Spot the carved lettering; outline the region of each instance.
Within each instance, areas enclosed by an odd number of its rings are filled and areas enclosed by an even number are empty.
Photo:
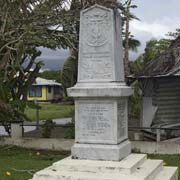
[[[112,103],[97,103],[99,102],[91,103],[88,102],[84,103],[84,102],[79,104],[78,118],[78,122],[81,127],[80,131],[78,133],[79,138],[82,139],[86,139],[86,142],[88,142],[88,140],[92,141],[96,141],[101,140],[103,143],[104,141],[105,140],[112,140],[112,128],[113,130],[112,123],[112,116],[114,108]]]

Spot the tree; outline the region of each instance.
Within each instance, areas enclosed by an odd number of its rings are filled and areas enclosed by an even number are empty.
[[[23,117],[23,111],[26,104],[27,90],[34,81],[42,65],[43,65],[41,61],[37,62],[36,58],[42,53],[36,48],[41,46],[54,49],[59,48],[73,47],[73,43],[75,36],[67,31],[60,30],[62,25],[67,21],[67,17],[71,16],[66,9],[65,0],[26,0],[13,1],[9,0],[1,0],[0,3],[0,74],[0,91],[1,89],[0,104],[1,108],[0,115],[0,121],[2,122],[7,120],[22,119]],[[13,113],[4,113],[7,112],[15,112]],[[30,71],[33,67],[34,71]]]
[[[129,26],[130,20],[134,19],[139,20],[137,17],[130,12],[132,8],[133,9],[138,7],[137,6],[132,4],[132,0],[127,0],[123,5],[122,15],[124,22],[125,26],[125,30],[124,35],[125,36],[124,41],[124,61],[125,71],[125,75],[128,76],[129,74],[129,49],[131,48],[132,50],[136,50],[137,46],[141,45],[140,44],[140,42],[134,39],[129,30]]]
[[[67,95],[67,88],[71,87],[76,83],[77,79],[78,60],[78,54],[77,50],[76,50],[72,48],[70,51],[70,56],[65,60],[61,73],[61,80],[63,87],[65,95],[66,97]]]
[[[137,59],[133,62],[129,63],[130,67],[131,74],[133,74],[138,75],[142,70],[147,63],[154,59],[166,50],[169,46],[171,42],[169,39],[162,39],[158,40],[154,39],[152,39],[146,43],[146,46],[143,54],[140,54]]]
[[[55,80],[60,83],[61,81],[60,77],[61,71],[57,70],[58,71],[48,70],[50,71],[45,71],[38,74],[38,77],[45,78],[43,79]]]
[[[146,44],[145,51],[143,55],[143,61],[144,65],[158,56],[163,52],[169,47],[171,41],[168,39],[161,39],[159,40],[153,39],[149,41]]]
[[[180,28],[177,28],[175,32],[168,32],[167,36],[172,37],[174,39],[176,39],[179,35],[180,37]]]

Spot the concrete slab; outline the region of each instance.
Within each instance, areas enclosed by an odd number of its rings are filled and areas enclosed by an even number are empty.
[[[119,162],[111,161],[83,160],[71,159],[71,157],[65,159],[53,164],[52,166],[41,171],[35,174],[32,180],[178,180],[177,172],[177,168],[167,167],[163,167],[162,160],[152,160],[146,159],[146,155],[131,154],[126,158]]]

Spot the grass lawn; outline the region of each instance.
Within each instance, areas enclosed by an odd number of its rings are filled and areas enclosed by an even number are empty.
[[[55,104],[47,103],[42,103],[38,105],[42,106],[41,107],[40,111],[39,109],[40,120],[54,119],[59,118],[63,118],[72,117],[74,109],[74,106],[72,105]],[[25,113],[29,119],[30,118],[32,120],[36,120],[36,109],[33,109],[28,107],[27,109],[26,107]]]
[[[52,165],[52,163],[62,159],[68,156],[70,154],[66,152],[62,152],[42,151],[32,150],[14,147],[10,147],[6,146],[7,147],[0,147],[0,180],[27,180],[33,177],[32,176],[32,175],[28,173],[28,170],[33,173],[51,165]],[[178,166],[180,169],[180,155],[148,155],[148,158],[153,159],[163,159],[167,166]],[[180,177],[180,171],[179,173],[179,179]]]
[[[14,147],[0,147],[0,180],[27,180],[33,177],[29,174],[27,170],[39,171],[40,170],[51,165],[52,165],[52,163],[62,159],[68,156],[68,153],[58,152],[52,152],[40,151],[30,150]]]
[[[150,154],[149,153],[148,158],[153,159],[157,159],[164,160],[164,165],[167,166],[175,166],[179,168],[178,173],[178,179],[180,179],[180,155],[158,155]]]

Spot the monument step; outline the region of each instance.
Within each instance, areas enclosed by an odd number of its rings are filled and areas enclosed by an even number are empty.
[[[58,173],[47,171],[47,175],[43,174],[38,174],[31,180],[144,180],[143,178],[130,175],[118,174],[111,174],[101,173],[95,172],[97,173],[87,172],[77,172],[61,171],[59,172],[58,170]]]
[[[178,178],[178,168],[176,167],[164,167],[160,172],[155,178],[154,180],[177,180]]]
[[[53,164],[54,165],[35,174],[33,180],[161,180],[177,180],[177,168],[167,167],[163,167],[163,160],[152,160],[146,159],[146,155],[131,154],[131,155],[119,162],[107,161],[80,160],[76,160],[69,158],[65,159]],[[120,165],[122,168],[121,170]],[[139,163],[138,161],[139,158]]]
[[[130,155],[122,160],[123,161],[102,161],[92,160],[78,160],[76,159],[74,160],[69,157],[65,159],[58,162],[54,163],[52,167],[61,171],[67,170],[69,171],[88,172],[86,171],[93,172],[97,172],[120,173],[120,172],[123,174],[131,174],[136,171],[137,168],[146,161],[147,157],[145,154],[132,154]],[[78,167],[77,165],[78,163]]]
[[[150,159],[147,160],[142,164],[138,167],[136,171],[133,175],[141,179],[146,180],[154,180],[155,176],[162,170],[163,166],[163,161],[161,160],[148,160]]]

